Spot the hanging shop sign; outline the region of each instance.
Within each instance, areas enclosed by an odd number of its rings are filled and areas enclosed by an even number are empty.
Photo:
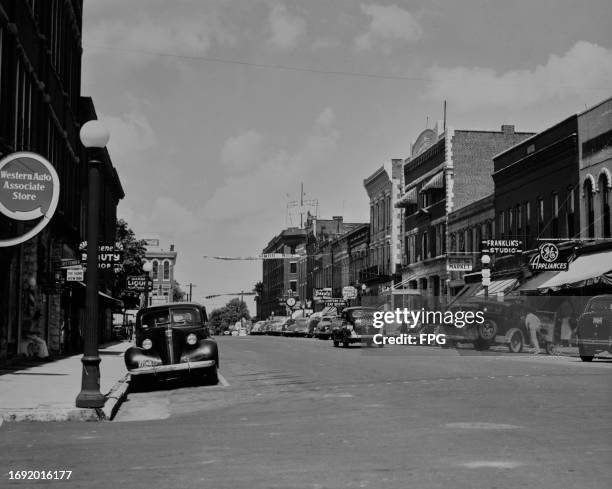
[[[98,255],[97,257],[98,269],[103,270],[111,270],[115,273],[119,273],[122,269],[123,249],[123,245],[119,242],[112,244],[100,244],[98,247]],[[79,249],[82,255],[81,259],[85,268],[87,263],[87,241],[82,241],[79,246]]]
[[[481,241],[482,247],[481,252],[486,254],[493,255],[499,254],[504,255],[510,255],[521,254],[523,251],[523,241],[514,239],[489,239]]]
[[[448,262],[447,270],[450,272],[455,271],[463,272],[464,271],[472,271],[473,267],[472,260],[468,259],[460,259],[450,258]]]
[[[80,282],[84,281],[84,270],[81,266],[80,268],[72,268],[66,269],[66,281],[70,282],[71,281],[76,281]]]
[[[332,297],[332,288],[330,287],[328,288],[323,288],[315,289],[314,292],[313,297],[315,301],[322,301],[326,299],[328,299]]]
[[[331,298],[323,301],[325,306],[330,307],[345,307],[346,305],[346,301],[342,298]]]
[[[559,249],[554,243],[546,242],[539,245],[538,249],[538,253],[533,256],[529,264],[530,269],[534,271],[564,271],[568,270],[568,266],[569,264],[567,260],[560,257]]]
[[[126,282],[126,288],[128,291],[143,292],[147,289],[147,285],[150,293],[153,289],[153,282],[145,275],[140,275],[138,276],[128,276]]]
[[[18,221],[30,221],[32,226],[20,236],[0,239],[0,247],[6,247],[19,244],[38,234],[48,223],[56,210],[59,199],[60,184],[57,172],[50,162],[40,155],[30,152],[16,152],[0,160],[0,213],[9,218]]]
[[[343,298],[346,300],[352,300],[357,298],[357,290],[355,287],[351,286],[344,286],[342,290]]]

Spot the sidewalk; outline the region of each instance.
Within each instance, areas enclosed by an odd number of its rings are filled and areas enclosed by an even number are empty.
[[[75,355],[50,362],[37,364],[18,370],[8,367],[4,370],[0,369],[0,425],[3,421],[59,421],[74,420],[93,421],[112,418],[127,390],[128,384],[125,380],[127,373],[122,354],[132,344],[126,341],[105,346],[101,346],[99,351],[101,359],[100,368],[101,374],[100,389],[107,399],[103,409],[83,409],[75,407],[75,400],[81,388],[82,354]]]

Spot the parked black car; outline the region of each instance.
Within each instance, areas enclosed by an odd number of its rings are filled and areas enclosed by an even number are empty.
[[[454,324],[446,324],[438,325],[437,331],[446,335],[446,347],[451,346],[455,343],[472,342],[475,349],[484,350],[495,344],[502,344],[507,345],[510,352],[517,353],[521,352],[525,344],[529,342],[529,334],[526,329],[524,321],[525,314],[528,310],[522,302],[509,300],[504,302],[481,298],[469,298],[462,302],[453,304],[448,310],[454,313],[456,318],[458,312],[472,312],[473,323],[458,327]],[[474,318],[478,312],[485,319],[479,323]]]
[[[372,345],[374,335],[381,333],[381,329],[373,327],[374,319],[374,313],[378,309],[371,307],[356,306],[345,308],[342,312],[340,318],[342,322],[339,328],[332,328],[332,338],[334,347],[338,347],[341,343],[343,347],[347,347],[352,343],[364,343],[367,345]]]
[[[331,316],[323,316],[317,323],[315,329],[315,337],[322,340],[327,340],[331,337],[332,327],[332,323],[335,318]]]
[[[586,304],[585,309],[578,321],[578,326],[576,334],[580,357],[582,361],[589,362],[593,360],[594,356],[598,353],[605,352],[612,353],[612,295],[599,295],[591,298]]]
[[[133,379],[164,379],[188,376],[200,380],[216,384],[218,380],[219,354],[217,344],[210,336],[207,321],[206,308],[196,303],[179,302],[153,306],[141,309],[136,316],[135,331],[135,346],[128,349],[124,354],[125,364]]]

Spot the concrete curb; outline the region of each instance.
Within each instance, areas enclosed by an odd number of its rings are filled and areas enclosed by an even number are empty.
[[[121,404],[126,398],[129,387],[130,376],[127,373],[123,378],[116,382],[105,397],[106,399],[104,407],[93,409],[76,408],[73,406],[46,406],[42,405],[34,408],[14,408],[0,409],[0,425],[4,422],[50,422],[73,421],[95,421],[112,420],[119,408]]]
[[[126,374],[123,378],[116,382],[106,396],[106,401],[104,407],[101,409],[102,413],[102,419],[112,420],[116,414],[119,408],[127,396],[130,383],[130,374]]]
[[[97,421],[101,420],[99,410],[75,408],[38,407],[36,408],[8,409],[0,410],[0,420],[7,422],[25,422],[23,421],[36,422],[69,421]]]

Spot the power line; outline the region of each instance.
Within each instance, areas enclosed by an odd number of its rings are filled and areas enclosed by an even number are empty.
[[[407,76],[373,73],[352,72],[335,70],[330,70],[274,64],[259,63],[221,58],[160,52],[136,49],[121,48],[92,44],[88,44],[84,47],[126,53],[133,53],[154,56],[167,57],[185,60],[193,60],[246,66],[260,68],[323,74],[360,77],[418,81],[433,81],[432,79],[423,77],[411,77]]]
[[[93,44],[88,44],[83,47],[115,52],[173,58],[188,61],[201,61],[245,66],[259,68],[309,73],[327,75],[381,79],[431,82],[442,81],[434,79],[435,78],[375,73],[356,72],[292,66],[278,64],[258,63],[240,60],[194,55],[190,55],[146,50],[108,46]],[[578,88],[582,90],[609,91],[609,87],[580,87],[573,85],[552,85],[546,82],[546,86],[553,86],[561,88]],[[503,82],[503,85],[518,85],[514,83]]]

